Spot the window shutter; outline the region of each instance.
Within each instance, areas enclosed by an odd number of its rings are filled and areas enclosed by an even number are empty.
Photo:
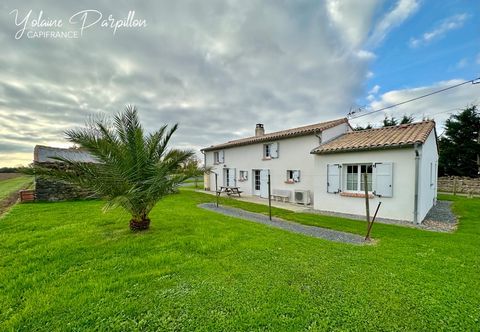
[[[230,168],[228,172],[229,181],[228,185],[231,186],[236,186],[236,168]]]
[[[327,165],[327,192],[330,193],[338,193],[341,191],[340,186],[340,172],[341,166],[338,164],[331,164]]]
[[[293,181],[296,182],[300,182],[300,170],[297,170],[293,171]]]
[[[278,158],[279,154],[279,143],[277,142],[273,142],[275,143],[270,144],[270,150],[271,148],[270,154],[272,158]]]
[[[374,194],[381,197],[393,197],[393,163],[375,163],[375,178],[374,185]]]
[[[224,163],[225,161],[225,159],[224,150],[220,150],[222,151],[219,151],[219,161],[220,163]]]

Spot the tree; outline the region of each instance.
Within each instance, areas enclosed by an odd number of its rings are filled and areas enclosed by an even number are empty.
[[[440,151],[439,162],[439,171],[440,175],[450,175],[474,177],[479,177],[479,162],[478,158],[480,154],[480,117],[476,104],[466,108],[458,114],[452,114],[445,124],[445,131],[439,142]]]
[[[398,123],[397,119],[392,116],[390,119],[388,116],[385,116],[384,120],[383,121],[383,127],[393,126],[398,125]]]
[[[359,125],[358,125],[352,130],[357,131],[371,129],[373,128],[371,124],[369,123],[364,127],[363,127]]]
[[[190,156],[192,157],[188,158],[182,166],[183,172],[189,176],[194,178],[194,183],[196,189],[198,185],[198,178],[204,174],[207,173],[211,172],[212,168],[213,167],[207,166],[202,166],[200,160],[195,156]]]
[[[165,196],[174,192],[177,187],[189,177],[183,170],[181,166],[193,155],[193,151],[185,151],[168,148],[169,141],[177,129],[177,123],[169,129],[166,124],[157,131],[146,135],[139,121],[137,111],[134,106],[127,106],[124,112],[114,116],[112,122],[105,120],[92,121],[86,128],[75,130],[67,130],[66,135],[68,140],[89,151],[92,156],[97,159],[99,163],[87,163],[75,161],[64,158],[55,158],[66,167],[48,168],[37,165],[33,165],[33,174],[58,179],[92,191],[100,197],[106,200],[105,209],[120,207],[131,213],[130,228],[134,230],[148,229],[150,224],[149,213],[159,200]]]
[[[413,123],[414,119],[415,118],[411,115],[407,116],[405,113],[400,121],[400,124],[408,124]]]

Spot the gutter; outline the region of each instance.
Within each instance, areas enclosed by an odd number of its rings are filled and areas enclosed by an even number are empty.
[[[415,155],[415,185],[414,206],[414,223],[420,224],[419,220],[418,219],[418,208],[419,188],[419,177],[420,159],[419,144],[415,143],[414,147]]]

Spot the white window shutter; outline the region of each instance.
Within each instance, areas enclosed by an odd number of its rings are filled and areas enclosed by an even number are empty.
[[[338,164],[331,164],[327,165],[327,192],[330,193],[338,193],[341,191],[340,182],[340,173],[341,175],[340,168],[341,166]]]
[[[270,150],[271,148],[270,154],[272,158],[278,158],[279,154],[279,143],[277,142],[275,142],[270,145]]]
[[[220,150],[222,151],[219,151],[219,159],[220,161],[218,162],[223,163],[225,162],[225,157],[224,150]]]
[[[228,172],[229,181],[228,185],[234,187],[232,186],[236,186],[236,168],[230,168]]]
[[[373,185],[374,187],[374,194],[381,197],[393,197],[393,163],[375,163],[375,177]]]
[[[300,182],[300,170],[297,170],[293,171],[293,181],[296,182]]]

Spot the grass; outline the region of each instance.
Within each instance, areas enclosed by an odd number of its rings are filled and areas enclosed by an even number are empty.
[[[27,187],[31,184],[32,180],[33,179],[29,176],[25,176],[21,175],[23,176],[18,176],[1,180],[0,181],[0,201],[6,198],[11,194],[19,190]]]
[[[201,202],[214,201],[214,197],[183,189],[180,194],[171,196],[160,202],[151,214],[152,226],[148,232],[132,234],[128,229],[128,217],[120,211],[101,214],[102,203],[97,201],[19,204],[0,220],[0,330],[205,330],[425,330],[479,330],[480,316],[480,200],[461,197],[441,197],[454,200],[454,209],[461,219],[458,231],[453,234],[436,233],[390,225],[375,224],[372,235],[380,241],[374,246],[356,246],[330,242],[284,231],[199,209],[195,206]],[[294,221],[364,234],[364,222],[296,213],[274,209],[274,214]],[[266,207],[222,198],[223,202],[265,214]]]

